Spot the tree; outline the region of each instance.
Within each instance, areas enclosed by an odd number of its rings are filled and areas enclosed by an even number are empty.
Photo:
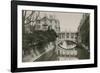
[[[39,18],[40,12],[38,11],[32,11],[22,10],[22,31],[24,35],[25,31],[25,26],[28,25],[30,26],[32,22],[32,26],[36,26],[34,24],[36,20],[37,22],[38,16]]]
[[[23,50],[27,50],[28,51],[32,48],[34,50],[38,50],[40,53],[44,51],[44,47],[50,43],[50,42],[54,42],[55,41],[57,36],[56,32],[52,29],[51,28],[45,31],[39,30],[34,30],[34,26],[37,25],[35,23],[38,19],[39,15],[40,17],[40,12],[32,11],[30,11],[30,14],[28,11],[24,10],[22,12],[22,33],[23,31],[22,36],[23,34],[22,39],[22,44]],[[26,28],[25,26],[27,26],[25,25],[30,26],[31,31],[30,29],[31,33],[25,32]]]
[[[32,35],[27,32],[24,31],[28,28],[24,26],[27,26],[25,25],[30,26],[30,29],[35,25],[31,25],[31,23],[34,24],[35,22],[38,18],[40,13],[36,11],[32,11],[22,10],[22,44],[23,50],[27,50],[32,47],[31,42],[32,44],[32,39],[31,41]],[[31,31],[33,31],[32,29]],[[31,26],[32,26],[32,27],[31,28]]]

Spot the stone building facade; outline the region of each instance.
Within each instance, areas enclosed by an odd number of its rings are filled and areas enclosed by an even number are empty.
[[[90,38],[90,17],[88,16],[91,16],[87,13],[86,13],[84,14],[83,15],[83,16],[80,22],[80,24],[78,28],[78,43],[80,43],[89,48],[89,45],[90,41],[89,43],[90,39],[89,36]]]

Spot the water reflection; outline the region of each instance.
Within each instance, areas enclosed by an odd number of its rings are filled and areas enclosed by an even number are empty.
[[[77,57],[77,53],[78,53],[76,48],[74,47],[76,47],[76,43],[75,43],[71,41],[61,41],[58,45],[57,52],[58,56],[58,60],[77,60],[78,58]]]

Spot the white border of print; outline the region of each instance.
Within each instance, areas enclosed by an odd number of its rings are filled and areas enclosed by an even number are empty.
[[[17,11],[18,15],[18,25],[17,23],[18,27],[18,30],[17,28],[18,34],[17,32],[18,36],[17,34],[18,38],[17,36],[18,40],[18,41],[17,45],[18,43],[17,53],[18,57],[17,55],[17,60],[18,68],[34,67],[38,67],[49,66],[54,66],[67,65],[71,65],[86,64],[94,64],[94,10],[90,9],[84,9],[70,8],[65,8],[51,7],[46,7],[40,6],[42,7],[38,6],[27,6],[19,5],[18,8],[18,13]],[[50,61],[46,62],[24,62],[23,64],[22,59],[22,10],[32,10],[47,11],[58,11],[62,12],[60,11],[65,12],[79,12],[86,13],[90,13],[90,37],[91,35],[90,40],[90,59],[86,60],[74,60],[76,61],[73,60],[65,62],[67,61],[52,61],[48,62]]]

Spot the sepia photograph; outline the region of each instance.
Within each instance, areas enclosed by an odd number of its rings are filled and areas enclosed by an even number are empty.
[[[77,60],[81,60],[90,59],[90,25],[90,14],[88,13],[70,12],[62,12],[46,11],[22,10],[22,62],[34,62],[51,61],[62,61]]]
[[[64,69],[82,68],[93,67],[97,67],[97,6],[93,5],[89,5],[71,4],[51,3],[40,2],[24,1],[12,1],[11,6],[11,31],[11,56],[11,71],[14,72],[33,71],[51,70]]]

